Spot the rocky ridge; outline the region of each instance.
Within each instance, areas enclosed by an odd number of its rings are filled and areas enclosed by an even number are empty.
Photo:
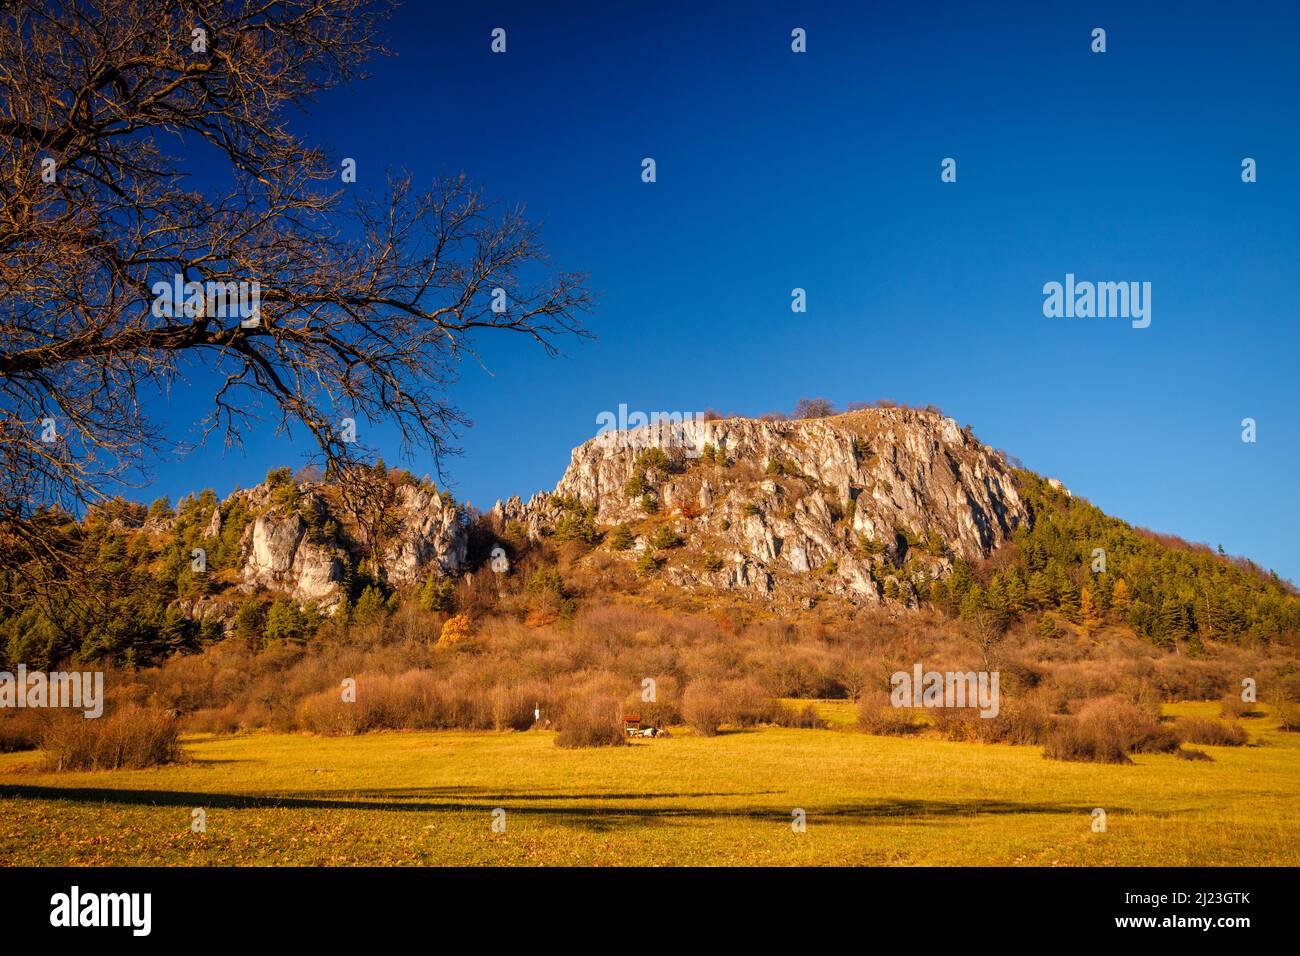
[[[513,527],[532,538],[546,537],[567,512],[584,511],[602,528],[626,523],[638,532],[628,560],[656,547],[652,530],[667,522],[683,545],[661,550],[664,578],[676,584],[798,597],[806,603],[832,593],[863,604],[892,600],[911,605],[927,579],[946,577],[954,558],[977,560],[997,549],[1028,516],[1004,457],[937,412],[888,406],[823,418],[777,421],[730,418],[606,432],[578,446],[554,492],[499,502],[491,513],[503,527]]]
[[[578,446],[554,491],[498,502],[487,517],[500,534],[542,540],[555,537],[567,518],[585,519],[599,541],[596,552],[636,563],[651,555],[659,579],[684,588],[739,591],[811,605],[827,594],[864,604],[915,605],[929,580],[946,577],[955,559],[976,560],[990,555],[1029,517],[1004,457],[937,412],[887,406],[823,418],[780,421],[728,418],[604,433]],[[217,538],[233,515],[244,515],[237,592],[279,592],[331,614],[343,599],[348,569],[356,565],[356,547],[349,547],[336,497],[325,484],[269,482],[230,495],[205,523],[203,541]],[[384,506],[388,524],[380,572],[391,585],[404,586],[468,571],[469,529],[463,509],[425,482],[397,482]],[[185,609],[194,617],[230,616],[230,604],[201,596]],[[631,546],[618,550],[613,530],[626,524]]]

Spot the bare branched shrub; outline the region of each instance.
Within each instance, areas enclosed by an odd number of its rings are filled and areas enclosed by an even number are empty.
[[[684,721],[699,735],[708,737],[716,736],[725,718],[726,712],[726,705],[722,688],[715,683],[702,681],[689,683],[683,696],[682,710]]]
[[[1250,705],[1241,699],[1239,694],[1229,693],[1222,698],[1220,705],[1220,716],[1227,719],[1241,719],[1252,712]]]
[[[50,722],[41,740],[47,768],[54,771],[132,769],[149,767],[174,762],[180,755],[178,722],[167,713],[155,708],[144,708],[131,705],[96,719],[87,719],[78,715],[61,717]]]
[[[897,708],[892,705],[887,694],[880,694],[865,695],[859,703],[858,712],[858,727],[867,733],[880,736],[903,736],[919,732],[924,726],[912,708]]]
[[[27,709],[19,710],[8,710],[0,711],[0,753],[30,750],[38,747],[48,721],[48,715],[41,712]]]
[[[621,706],[617,698],[605,696],[578,698],[570,702],[560,717],[559,732],[555,739],[556,746],[573,749],[587,747],[620,746],[626,743],[622,720]]]
[[[669,675],[655,677],[655,700],[644,700],[644,691],[639,688],[630,693],[625,699],[624,706],[629,712],[641,714],[643,723],[653,727],[662,728],[682,723],[682,694],[677,680]]]
[[[1047,736],[1043,755],[1051,759],[1105,763],[1130,763],[1128,754],[1131,750],[1172,752],[1178,745],[1178,738],[1163,728],[1138,706],[1118,696],[1114,695],[1085,703],[1076,716],[1060,719]]]
[[[773,714],[773,722],[782,727],[805,729],[823,729],[826,725],[825,721],[821,719],[816,707],[811,703],[806,704],[801,707],[780,701],[775,707]]]
[[[1177,732],[1185,742],[1205,745],[1224,746],[1243,746],[1249,741],[1245,731],[1240,725],[1212,719],[1196,717],[1183,717],[1177,721],[1175,727]]]

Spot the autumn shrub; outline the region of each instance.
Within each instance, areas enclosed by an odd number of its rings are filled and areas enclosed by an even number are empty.
[[[187,730],[200,733],[232,734],[248,728],[244,722],[246,714],[244,709],[237,704],[232,703],[217,707],[201,708],[186,718],[185,725]]]
[[[1025,745],[1041,745],[1054,725],[1053,715],[1064,705],[1059,695],[1049,688],[1004,698],[997,716],[987,721],[988,728],[980,738],[986,741]]]
[[[661,728],[682,723],[682,697],[678,681],[671,675],[653,677],[654,700],[645,700],[646,690],[643,686],[627,694],[624,705],[628,712],[640,714],[645,725]]]
[[[450,617],[443,625],[437,644],[443,648],[455,646],[469,637],[472,631],[472,622],[468,614],[460,613]]]
[[[1251,706],[1246,702],[1242,700],[1240,695],[1230,692],[1223,697],[1220,703],[1220,716],[1229,719],[1240,719],[1252,713]]]
[[[1104,763],[1130,763],[1129,750],[1175,750],[1178,745],[1177,738],[1163,728],[1137,705],[1116,695],[1086,702],[1075,716],[1058,719],[1055,726],[1047,733],[1044,745],[1044,756],[1050,759]]]
[[[1279,729],[1286,731],[1300,731],[1300,704],[1290,701],[1277,701],[1272,705],[1274,714],[1279,721]]]
[[[1048,735],[1044,743],[1044,757],[1057,760],[1104,763],[1132,763],[1123,748],[1123,739],[1104,733],[1102,728],[1081,725],[1077,718],[1069,718],[1058,723]]]
[[[867,733],[879,736],[903,736],[919,732],[924,726],[913,708],[894,707],[886,693],[863,695],[858,707],[858,727]]]
[[[682,705],[682,715],[687,725],[699,735],[707,737],[716,736],[725,717],[726,707],[721,686],[711,682],[696,681],[689,684],[683,696]]]
[[[314,694],[304,699],[299,706],[298,721],[303,728],[317,734],[332,736],[357,734],[369,729],[367,709],[354,702],[344,700],[339,690],[332,689]]]
[[[720,686],[723,713],[722,722],[737,727],[750,727],[773,721],[776,709],[776,703],[764,690],[761,684],[751,678],[723,682]]]
[[[560,716],[559,731],[555,739],[556,746],[569,749],[590,747],[619,746],[626,743],[622,720],[621,706],[617,698],[598,696],[570,701]]]
[[[61,716],[48,724],[41,739],[46,768],[55,771],[78,770],[138,769],[175,762],[180,756],[178,722],[164,710],[130,705],[92,720],[78,715]]]
[[[1218,746],[1242,746],[1248,742],[1247,734],[1240,725],[1208,718],[1192,717],[1182,717],[1176,723],[1176,730],[1185,742],[1198,744]]]
[[[1012,696],[1003,694],[997,715],[984,716],[978,708],[937,708],[931,711],[931,719],[937,731],[949,740],[1024,745],[1041,745],[1054,724],[1052,707],[1049,695],[1032,691]]]
[[[0,711],[0,753],[21,751],[34,749],[40,745],[41,737],[45,730],[46,715],[40,711],[24,709]]]
[[[782,727],[804,729],[823,729],[826,725],[819,715],[816,706],[809,702],[801,707],[783,702],[777,702],[773,709],[773,722]]]

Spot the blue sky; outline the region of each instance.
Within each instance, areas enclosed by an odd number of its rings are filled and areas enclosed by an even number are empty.
[[[574,446],[594,434],[602,410],[787,411],[801,396],[934,403],[991,443],[1127,521],[1223,547],[1300,580],[1300,510],[1294,500],[1300,451],[1296,274],[1300,196],[1291,166],[1300,155],[1299,10],[1290,4],[960,4],[957,13],[900,1],[844,13],[839,5],[740,3],[702,12],[696,4],[462,4],[407,4],[386,31],[395,56],[374,62],[372,79],[329,93],[291,123],[305,138],[358,161],[358,188],[381,188],[386,170],[409,170],[417,181],[462,170],[496,196],[528,205],[558,266],[588,271],[601,302],[588,323],[598,340],[572,343],[553,361],[513,336],[479,342],[487,370],[469,364],[452,397],[475,422],[446,468],[457,496],[484,508],[500,497],[554,487]],[[306,437],[287,440],[267,429],[233,452],[216,445],[156,467],[146,496],[255,484],[274,464],[300,465]],[[1150,281],[1152,325],[1139,331],[1121,319],[1044,318],[1042,285],[1070,272],[1082,279]],[[183,437],[203,396],[179,386],[159,413]],[[489,52],[492,28],[507,29],[507,54]],[[1259,182],[1241,183],[1242,157],[1257,159]],[[790,52],[792,28],[807,29],[808,53]],[[957,159],[957,183],[940,182],[942,158]],[[792,288],[807,289],[807,313],[790,312]],[[641,182],[641,159],[656,158],[658,182]],[[1107,53],[1090,52],[1090,32],[1107,29]],[[1244,417],[1257,419],[1258,441],[1241,442]],[[429,461],[400,462],[394,448],[385,457],[423,474]]]

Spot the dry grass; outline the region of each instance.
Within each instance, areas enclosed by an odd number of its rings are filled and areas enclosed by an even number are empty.
[[[146,770],[42,773],[33,754],[0,754],[0,859],[15,865],[617,865],[1215,866],[1300,864],[1300,735],[1279,732],[1271,707],[1266,716],[1246,721],[1256,747],[1209,748],[1213,762],[1190,762],[1173,754],[1137,754],[1124,766],[1043,760],[1040,747],[956,743],[928,736],[879,737],[853,732],[768,727],[707,738],[687,733],[621,747],[559,749],[551,732],[424,731],[333,737],[265,733],[187,739],[185,762]],[[1215,716],[1218,702],[1167,706],[1172,715]],[[189,807],[208,806],[207,834],[189,832]],[[791,833],[792,807],[807,810],[807,833]],[[491,832],[492,809],[510,814],[506,833]],[[1092,832],[1092,808],[1107,811],[1107,832]],[[819,707],[828,718],[850,708],[835,701]]]

